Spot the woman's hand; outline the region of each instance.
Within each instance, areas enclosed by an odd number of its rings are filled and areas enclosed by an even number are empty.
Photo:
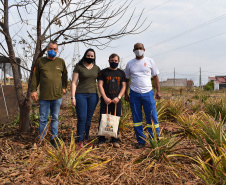
[[[72,101],[71,102],[73,106],[76,106],[76,99],[74,98],[70,100]]]

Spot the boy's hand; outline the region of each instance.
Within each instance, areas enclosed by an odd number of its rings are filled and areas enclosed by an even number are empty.
[[[107,105],[109,105],[112,101],[110,98],[106,97],[104,100]]]
[[[118,97],[115,97],[112,101],[112,103],[117,104],[119,101]]]

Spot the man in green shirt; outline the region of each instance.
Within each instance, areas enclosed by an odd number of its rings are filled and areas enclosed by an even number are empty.
[[[63,59],[56,57],[58,50],[58,45],[54,42],[50,42],[47,47],[47,57],[42,57],[38,59],[36,65],[34,69],[32,80],[32,86],[31,90],[32,90],[31,96],[34,102],[38,100],[37,89],[38,85],[40,89],[39,102],[39,111],[40,115],[39,124],[39,139],[42,141],[46,133],[48,115],[50,110],[50,115],[52,116],[51,125],[51,144],[56,148],[56,144],[54,138],[58,137],[58,116],[60,111],[60,107],[62,100],[62,96],[66,93],[67,83],[67,71],[65,63]]]

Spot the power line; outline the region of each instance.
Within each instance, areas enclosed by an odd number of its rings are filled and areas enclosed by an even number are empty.
[[[156,9],[170,2],[171,1],[173,0],[169,0],[167,1],[152,8],[143,12],[143,14],[151,11],[152,10]],[[133,19],[140,16],[141,15],[136,15],[138,16],[135,16],[131,19]],[[131,5],[131,7],[129,9],[135,6],[136,4],[135,5]],[[142,1],[142,0],[137,3],[137,4]],[[124,21],[125,24],[127,21]]]
[[[202,5],[208,1],[210,0],[205,0],[205,1],[197,5],[192,7],[193,8],[188,9],[180,14],[181,15],[182,15],[198,7]],[[150,31],[151,32],[152,32],[158,29],[163,26],[168,24],[174,20],[175,20],[181,17],[182,16],[178,16],[177,14],[177,16],[167,22],[168,23],[162,24],[158,27]],[[125,57],[123,58],[126,58],[134,54],[131,54]],[[166,3],[165,1],[164,5]]]
[[[188,10],[184,11],[180,14],[171,19],[167,22],[163,24],[162,24],[156,28],[149,31],[150,32],[152,32],[159,29],[161,27],[168,24],[173,21],[181,17],[181,15],[182,15],[198,7],[202,5],[208,1],[210,0],[205,0],[205,1],[197,5],[192,7],[193,8],[186,9]]]
[[[152,8],[151,9],[144,12],[145,13],[160,7],[170,2],[171,1],[173,0],[169,0],[165,2]]]
[[[174,36],[160,42],[150,47],[148,47],[149,49],[157,46],[167,42],[171,40],[175,39],[179,37],[181,37],[192,32],[197,30],[203,27],[213,23],[222,19],[226,18],[226,14],[224,14],[208,21],[197,26],[191,28],[185,31]]]
[[[157,54],[152,56],[153,57],[165,54],[165,53],[169,53],[169,52],[173,51],[186,47],[196,44],[200,42],[202,42],[216,37],[226,34],[226,32],[222,33],[221,33],[214,36],[203,39],[189,44],[176,48],[162,53]]]

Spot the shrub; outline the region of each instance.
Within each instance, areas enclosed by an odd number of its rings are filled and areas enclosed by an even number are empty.
[[[205,92],[206,91],[209,91],[214,89],[214,82],[213,81],[209,81],[204,87]]]

